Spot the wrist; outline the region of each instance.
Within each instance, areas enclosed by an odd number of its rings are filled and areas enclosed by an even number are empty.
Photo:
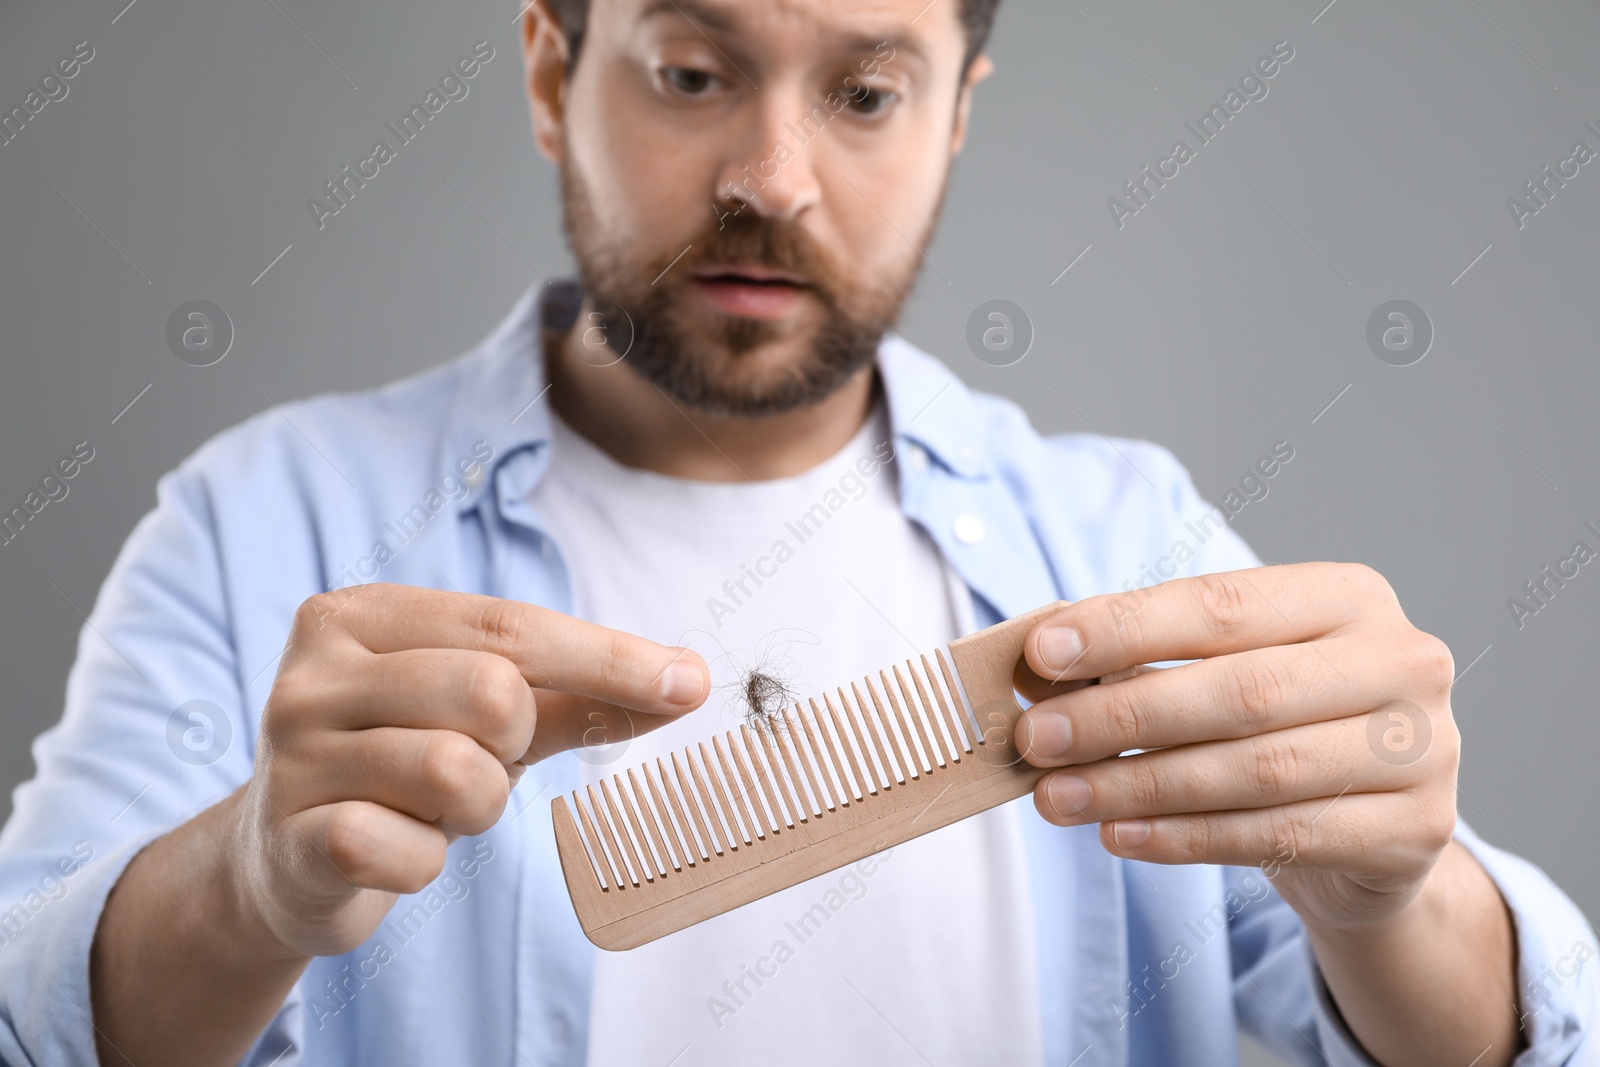
[[[249,801],[249,782],[210,810],[216,817],[213,847],[207,850],[212,865],[207,875],[225,929],[233,931],[236,950],[245,959],[303,966],[311,957],[279,936],[272,925],[271,879],[260,857],[261,831]]]
[[[265,925],[240,857],[251,854],[241,847],[239,791],[152,842],[133,857],[108,895],[91,948],[90,985],[101,1062],[163,1063],[176,1067],[237,1061],[280,1007],[310,958],[289,953]]]
[[[1441,854],[1437,861],[1417,883],[1395,892],[1394,902],[1377,908],[1351,909],[1357,913],[1364,912],[1370,917],[1330,921],[1313,914],[1300,916],[1304,927],[1315,942],[1345,946],[1371,946],[1414,936],[1415,932],[1436,930],[1450,922],[1452,908],[1460,905],[1464,881],[1477,872],[1475,860],[1460,846],[1452,842]]]

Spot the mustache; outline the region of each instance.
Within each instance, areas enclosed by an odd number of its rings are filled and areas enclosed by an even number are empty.
[[[800,224],[790,219],[764,217],[752,211],[726,215],[710,224],[690,241],[688,250],[675,261],[669,260],[660,265],[659,270],[669,270],[679,283],[686,283],[693,273],[708,266],[729,267],[757,267],[798,276],[824,294],[837,293],[845,279],[837,266]]]

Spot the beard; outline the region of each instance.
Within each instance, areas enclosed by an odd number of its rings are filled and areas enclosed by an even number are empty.
[[[761,416],[795,410],[824,400],[873,363],[883,335],[894,325],[914,283],[920,258],[915,249],[885,277],[878,271],[870,283],[854,277],[793,220],[763,216],[748,202],[734,212],[708,211],[705,229],[659,253],[639,257],[631,243],[610,238],[600,223],[587,185],[568,152],[560,169],[564,227],[592,317],[606,341],[604,363],[620,360],[675,401],[708,415]],[[807,279],[801,311],[786,322],[751,318],[717,312],[696,289],[695,270],[707,265],[767,267]],[[917,246],[924,247],[943,205],[944,187]]]

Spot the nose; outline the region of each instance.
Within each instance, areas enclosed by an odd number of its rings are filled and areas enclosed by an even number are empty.
[[[715,199],[733,211],[751,210],[765,217],[793,220],[818,202],[820,195],[813,148],[805,142],[798,119],[808,113],[800,93],[769,84],[752,99],[743,128],[730,140],[731,148],[718,171]]]

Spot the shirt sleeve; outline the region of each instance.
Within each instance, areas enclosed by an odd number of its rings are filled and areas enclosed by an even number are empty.
[[[156,508],[138,523],[110,572],[79,636],[76,659],[68,677],[64,717],[32,746],[37,774],[14,793],[14,812],[0,834],[0,1063],[29,1064],[97,1063],[89,980],[90,948],[106,899],[126,865],[145,844],[226,796],[251,775],[255,732],[231,635],[226,589],[206,484],[197,472],[182,467],[159,482]]]
[[[1600,1010],[1600,980],[1595,971],[1596,937],[1579,908],[1531,862],[1485,843],[1468,824],[1458,821],[1454,837],[1484,866],[1513,914],[1518,945],[1517,978],[1519,1001],[1516,1007],[1528,1047],[1515,1061],[1515,1067],[1573,1067],[1600,1061],[1600,1041],[1594,1035]],[[1298,917],[1274,891],[1257,907],[1235,917],[1229,928],[1234,959],[1234,1000],[1241,1027],[1293,1062],[1338,1067],[1381,1067],[1362,1048],[1343,1020],[1329,992]],[[1173,525],[1179,537],[1199,542],[1198,532],[1206,534],[1186,572],[1190,575],[1261,566],[1261,562],[1230,524],[1252,504],[1246,492],[1230,490],[1218,506],[1203,500],[1183,466],[1166,454],[1173,468]],[[1229,891],[1239,892],[1239,879],[1255,873],[1253,869],[1228,868]],[[1294,454],[1280,442],[1272,455]],[[1270,484],[1259,476],[1251,486]]]
[[[1514,1061],[1515,1067],[1583,1067],[1600,1061],[1594,1035],[1599,983],[1595,973],[1595,934],[1577,907],[1532,863],[1485,843],[1467,823],[1457,822],[1455,837],[1487,870],[1511,910],[1517,933],[1517,1012],[1528,1047]],[[1366,1053],[1338,1011],[1298,917],[1274,892],[1260,909],[1241,916],[1229,930],[1234,956],[1234,999],[1241,1027],[1292,1062],[1337,1067],[1382,1067]],[[1248,871],[1229,868],[1230,885]]]

